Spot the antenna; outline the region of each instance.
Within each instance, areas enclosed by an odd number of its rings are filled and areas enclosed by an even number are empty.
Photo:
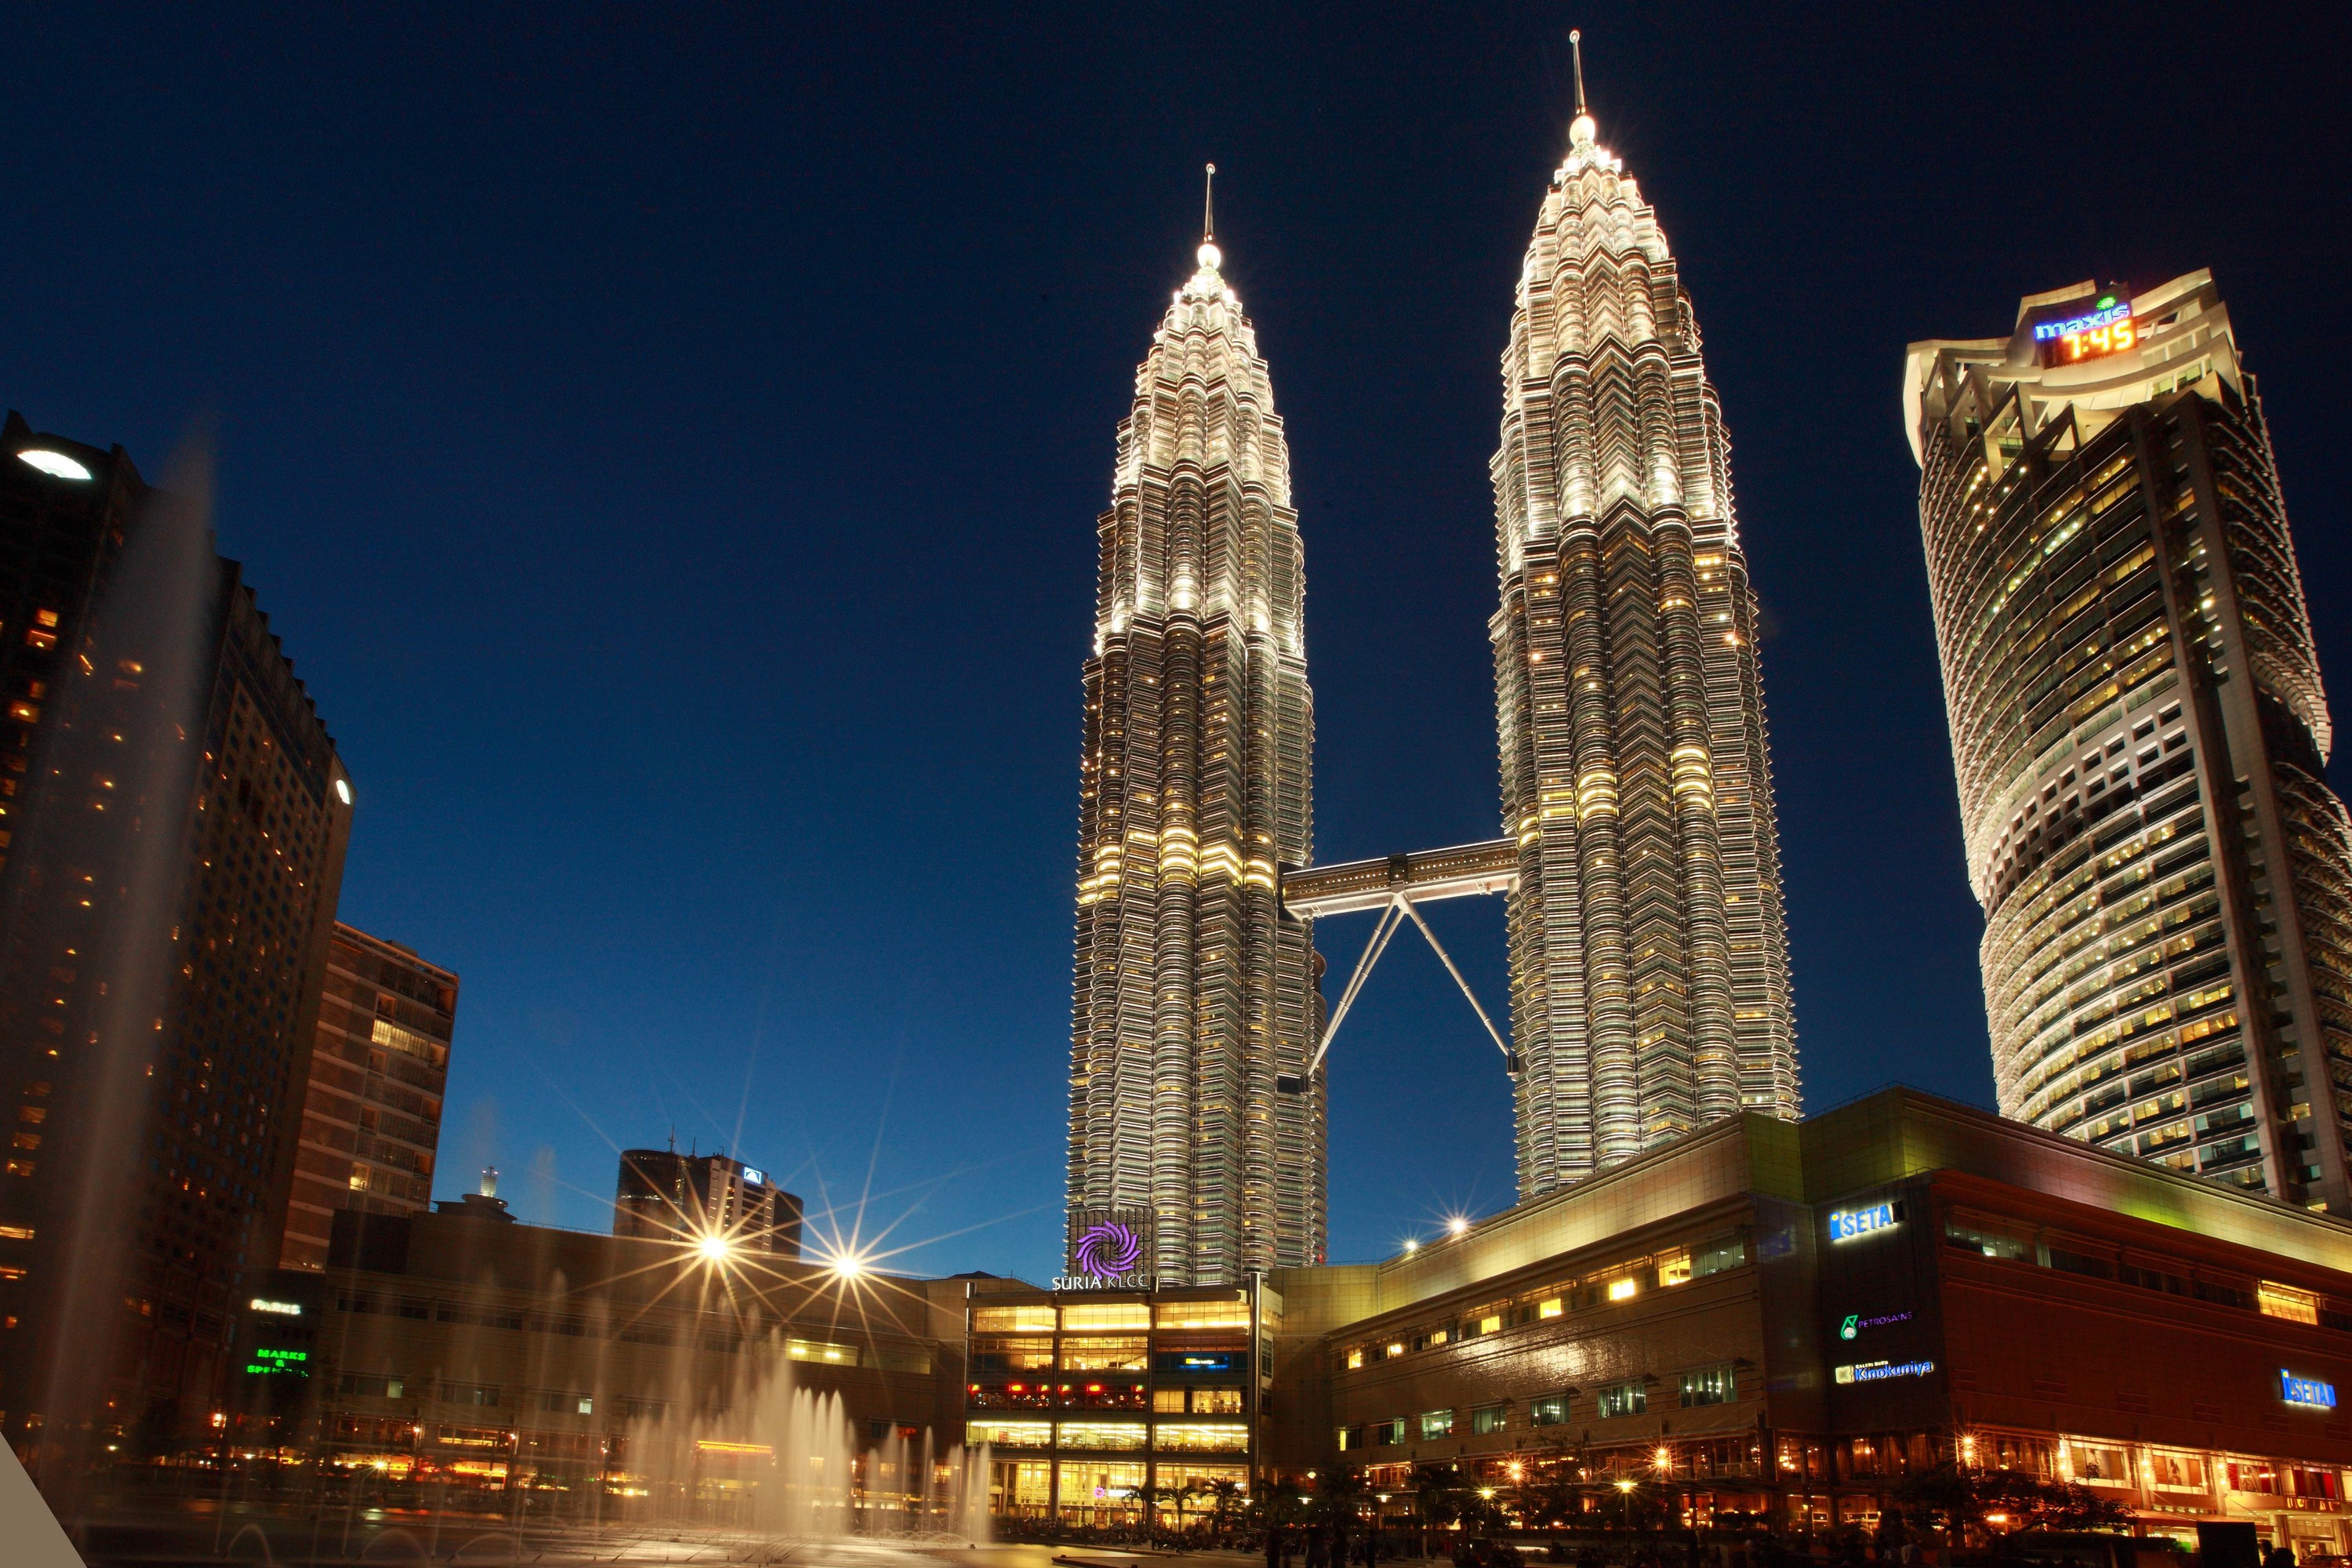
[[[1580,116],[1587,112],[1585,95],[1581,68],[1580,47],[1580,29],[1571,29],[1569,36],[1571,44],[1577,114]]]
[[[1217,168],[1213,162],[1206,165],[1204,190],[1203,243],[1213,241],[1213,177]]]

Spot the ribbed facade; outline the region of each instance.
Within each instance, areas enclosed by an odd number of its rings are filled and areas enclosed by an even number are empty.
[[[2263,413],[2210,275],[2199,271],[2128,300],[2084,286],[2024,300],[2011,339],[1914,344],[1905,395],[1921,471],[1920,503],[1971,883],[1988,918],[1980,953],[2000,1106],[2011,1117],[2285,1201],[2347,1213],[2346,1129],[2352,1126],[2352,821],[2323,780],[2331,732],[2305,605]],[[2058,324],[2119,309],[2126,329],[2053,353]]]
[[[1308,862],[1312,828],[1312,704],[1304,665],[1302,554],[1290,496],[1287,447],[1253,330],[1205,244],[1199,269],[1175,298],[1138,374],[1133,411],[1120,427],[1111,505],[1099,518],[1100,564],[1094,656],[1086,664],[1067,1198],[1073,1207],[1149,1210],[1156,1272],[1163,1285],[1237,1283],[1248,1270],[1322,1262],[1326,1246],[1325,1097],[1320,1073],[1303,1094],[1278,1094],[1276,1075],[1303,1073],[1321,1016],[1310,924],[1283,914],[1277,868]]]
[[[1520,880],[1507,911],[1514,1036],[1523,1067],[1515,1094],[1520,1199],[1572,1184],[1704,1122],[1747,1109],[1794,1119],[1800,1100],[1781,892],[1750,587],[1733,514],[1727,438],[1687,297],[1653,211],[1580,114],[1527,251],[1504,368],[1503,437],[1494,461],[1502,603],[1490,628],[1496,663],[1505,832],[1520,842]]]

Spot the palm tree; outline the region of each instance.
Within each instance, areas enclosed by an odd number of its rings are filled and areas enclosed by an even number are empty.
[[[1246,1500],[1243,1484],[1227,1479],[1208,1483],[1213,1500],[1213,1517],[1221,1531],[1226,1527],[1233,1513],[1241,1510]]]

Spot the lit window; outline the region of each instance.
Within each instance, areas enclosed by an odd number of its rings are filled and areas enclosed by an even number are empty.
[[[1563,1311],[1563,1300],[1558,1297],[1540,1301],[1538,1308],[1538,1319],[1550,1319],[1561,1316]]]
[[[1547,1396],[1531,1401],[1529,1406],[1529,1425],[1538,1426],[1562,1425],[1569,1419],[1570,1397],[1564,1394]]]
[[[1505,1405],[1496,1404],[1474,1408],[1472,1412],[1472,1430],[1474,1435],[1486,1436],[1505,1430],[1507,1424]]]
[[[1645,1384],[1638,1379],[1601,1387],[1596,1395],[1596,1413],[1603,1419],[1645,1414],[1647,1407]]]
[[[1419,1418],[1420,1436],[1423,1441],[1450,1436],[1454,1432],[1454,1415],[1452,1409],[1423,1412]]]
[[[1683,1408],[1734,1403],[1737,1399],[1736,1373],[1731,1363],[1725,1363],[1683,1373],[1680,1378],[1680,1403]]]
[[[2317,1297],[2314,1293],[2271,1281],[2259,1281],[2256,1295],[2259,1309],[2263,1314],[2302,1323],[2315,1325],[2319,1322]]]
[[[1632,1299],[1637,1293],[1638,1286],[1634,1279],[1629,1277],[1612,1281],[1607,1289],[1607,1297],[1612,1301],[1621,1301]]]

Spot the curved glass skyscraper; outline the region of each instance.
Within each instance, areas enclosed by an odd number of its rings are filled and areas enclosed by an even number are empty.
[[[2323,777],[2332,731],[2263,410],[2210,274],[2199,271],[2137,294],[2086,284],[2024,300],[2009,339],[1916,343],[1909,352],[1905,407],[1921,471],[1920,506],[1971,884],[1988,919],[1980,955],[2000,1110],[2039,1126],[2299,1205],[2347,1213],[2346,1130],[2352,1122],[2352,824]]]

